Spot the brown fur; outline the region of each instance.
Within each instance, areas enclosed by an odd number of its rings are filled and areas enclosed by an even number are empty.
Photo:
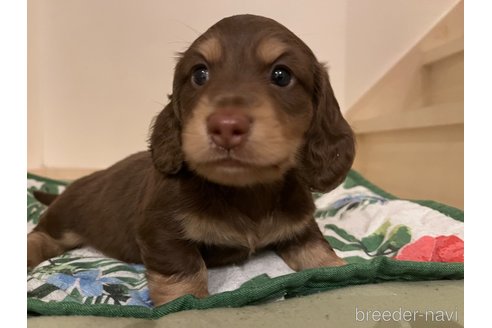
[[[264,249],[274,249],[294,270],[343,264],[322,236],[313,218],[314,207],[311,190],[327,192],[335,187],[343,180],[353,161],[354,143],[351,130],[341,114],[326,72],[308,47],[290,31],[273,20],[253,15],[241,15],[223,19],[198,38],[183,55],[176,66],[172,96],[153,124],[149,150],[132,155],[108,168],[75,181],[58,197],[54,199],[37,226],[28,236],[28,266],[34,266],[47,259],[79,245],[92,246],[110,256],[128,262],[145,263],[151,296],[156,306],[187,293],[200,297],[207,296],[206,267],[242,262],[255,252]],[[241,146],[226,150],[216,146],[207,133],[207,117],[220,110],[236,113],[248,118],[250,126]],[[278,65],[289,68],[293,75],[292,83],[284,87],[272,84],[269,74]],[[201,86],[192,83],[191,75],[197,64],[209,68],[209,80]]]
[[[231,151],[232,156],[240,158],[250,166],[229,168],[229,172],[224,172],[223,168],[217,166],[213,161],[224,156],[224,150],[219,149],[209,150],[209,140],[203,123],[219,106],[213,103],[206,97],[198,103],[183,130],[182,137],[182,146],[185,159],[192,170],[211,181],[229,185],[244,186],[261,183],[268,183],[281,179],[285,172],[296,165],[296,155],[300,145],[304,131],[307,127],[302,128],[294,121],[288,122],[287,115],[275,110],[270,100],[265,96],[258,96],[256,101],[245,106],[249,116],[254,125],[253,130],[249,135],[248,142],[245,146]],[[218,100],[224,104],[224,96]],[[263,142],[268,139],[268,143]]]

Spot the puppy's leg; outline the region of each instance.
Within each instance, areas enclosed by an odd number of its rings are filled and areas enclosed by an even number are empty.
[[[207,246],[209,245],[201,247],[201,254],[208,268],[232,264],[238,264],[247,260],[251,253],[250,249],[245,247],[237,247],[215,246]]]
[[[155,307],[161,305],[187,294],[191,294],[199,298],[208,297],[208,275],[205,263],[197,247],[191,243],[183,240],[167,238],[165,237],[171,237],[168,232],[163,231],[160,234],[156,228],[153,235],[139,236],[138,241],[140,248],[143,261],[147,270],[146,276],[148,280],[149,293]]]
[[[300,236],[296,239],[281,243],[276,247],[276,251],[293,270],[298,271],[306,269],[330,266],[341,266],[347,264],[344,260],[337,256],[332,248],[322,235],[314,220],[313,220],[307,230]]]
[[[66,251],[75,248],[81,244],[81,238],[77,234],[69,232],[63,233],[58,239],[51,236],[46,232],[38,230],[34,230],[27,235],[27,268],[32,269],[42,262],[50,258],[60,255]]]
[[[199,298],[203,298],[209,295],[207,287],[207,269],[204,267],[197,272],[193,273],[180,273],[170,274],[162,273],[148,269],[146,275],[148,283],[150,297],[156,307],[185,295],[190,294]]]

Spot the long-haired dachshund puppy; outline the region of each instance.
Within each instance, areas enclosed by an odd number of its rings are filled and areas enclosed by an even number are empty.
[[[329,192],[343,181],[352,164],[354,156],[354,141],[351,129],[341,114],[325,69],[306,45],[288,29],[271,19],[250,15],[238,15],[221,20],[199,37],[182,55],[175,69],[172,95],[169,103],[158,115],[153,124],[149,141],[149,150],[132,155],[108,168],[75,181],[59,196],[53,200],[35,229],[28,236],[28,267],[33,268],[41,262],[76,247],[91,246],[116,259],[145,264],[151,299],[156,306],[187,294],[203,297],[207,296],[207,267],[241,262],[259,250],[272,249],[294,270],[343,265],[344,261],[337,256],[321,233],[313,217],[314,207],[311,191]]]

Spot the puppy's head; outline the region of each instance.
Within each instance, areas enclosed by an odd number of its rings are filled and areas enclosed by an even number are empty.
[[[352,163],[354,155],[354,143],[351,129],[342,116],[332,90],[326,70],[316,59],[312,52],[302,41],[286,28],[273,20],[253,15],[240,15],[222,19],[197,39],[183,54],[176,67],[171,102],[158,116],[154,124],[150,141],[150,147],[156,168],[167,175],[178,172],[184,163],[192,170],[212,182],[232,186],[247,186],[280,180],[287,171],[295,170],[312,190],[326,191],[332,189],[343,180]]]

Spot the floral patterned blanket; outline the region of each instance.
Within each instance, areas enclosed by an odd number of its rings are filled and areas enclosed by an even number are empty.
[[[157,308],[152,307],[145,278],[144,265],[124,263],[107,257],[93,249],[84,248],[71,251],[42,263],[28,274],[27,280],[28,314],[125,316],[153,318],[181,310],[253,304],[302,295],[349,285],[397,280],[463,279],[464,254],[464,215],[462,211],[436,202],[400,200],[368,182],[355,171],[351,171],[343,184],[328,194],[313,194],[317,208],[315,215],[319,227],[336,252],[350,264],[339,268],[321,268],[295,273],[275,254],[270,252],[260,253],[243,264],[209,270],[209,289],[211,296],[201,300],[188,295]],[[28,174],[27,199],[27,227],[28,233],[36,224],[46,207],[33,198],[32,190],[41,190],[52,193],[61,193],[68,183]]]

